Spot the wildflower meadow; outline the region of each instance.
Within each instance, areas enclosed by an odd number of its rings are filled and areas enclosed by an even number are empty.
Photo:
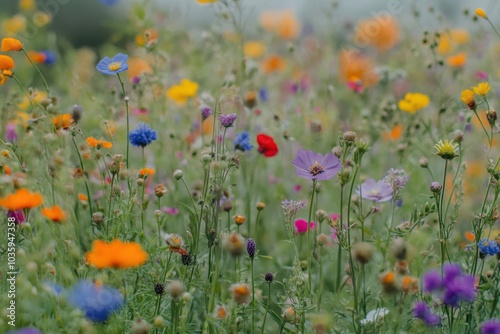
[[[500,168],[499,125],[495,109],[500,99],[498,52],[500,45],[500,14],[495,1],[466,2],[451,15],[433,1],[381,1],[383,9],[368,12],[347,1],[310,0],[308,6],[319,8],[311,17],[286,7],[257,8],[251,0],[183,0],[179,7],[163,6],[168,2],[141,0],[11,0],[9,10],[0,10],[0,306],[0,334],[213,333],[500,333]],[[77,8],[74,18],[65,13],[65,8]],[[86,26],[78,26],[79,17],[85,18]]]

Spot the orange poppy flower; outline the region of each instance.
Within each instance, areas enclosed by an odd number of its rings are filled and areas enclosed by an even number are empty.
[[[1,50],[2,52],[15,51],[20,51],[23,47],[22,43],[17,39],[13,38],[3,38],[1,42]]]
[[[91,136],[89,137],[87,137],[86,141],[88,145],[92,148],[98,148],[96,149],[105,148],[110,148],[112,147],[112,143],[104,140],[102,139],[97,139]]]
[[[148,257],[148,255],[142,248],[140,244],[133,242],[123,242],[117,239],[115,239],[109,243],[102,240],[94,240],[91,251],[86,253],[86,261],[88,262],[98,269],[109,268],[114,268],[123,269],[137,267],[145,263]]]
[[[339,75],[341,80],[346,83],[350,82],[354,77],[362,83],[363,87],[367,88],[374,85],[378,82],[378,76],[374,70],[374,66],[371,60],[367,57],[357,52],[357,51],[345,49],[341,51],[339,58]]]
[[[268,74],[272,73],[273,72],[279,72],[285,69],[286,65],[286,64],[285,60],[281,57],[276,55],[272,55],[264,60],[260,63],[260,67],[263,73]]]
[[[155,174],[155,170],[151,168],[144,168],[139,170],[139,177],[144,178],[148,176],[151,176]]]
[[[467,55],[465,52],[461,52],[457,54],[449,57],[446,60],[447,64],[452,67],[463,67],[465,64],[467,59]]]
[[[56,129],[61,129],[61,128],[66,130],[67,129],[72,125],[74,121],[71,115],[72,114],[60,114],[62,115],[55,116],[53,119],[53,123]]]
[[[4,85],[7,79],[7,78],[12,76],[12,74],[13,74],[11,70],[13,69],[15,65],[14,61],[11,57],[4,55],[0,55],[0,85]]]
[[[43,198],[41,194],[37,193],[31,193],[28,189],[22,188],[17,190],[14,194],[9,195],[4,198],[0,198],[0,206],[4,208],[9,210],[14,211],[25,209],[31,209],[38,206],[42,204]]]
[[[387,140],[397,140],[401,137],[403,130],[403,126],[400,124],[396,125],[395,125],[392,130],[388,131],[385,131],[383,134],[384,139]]]
[[[376,16],[371,19],[361,21],[358,25],[356,30],[355,41],[360,45],[369,44],[381,51],[385,51],[393,47],[399,41],[399,26],[397,20],[392,17],[386,20],[381,16]]]
[[[62,222],[66,219],[67,215],[66,214],[59,206],[55,205],[49,208],[43,208],[41,211],[42,215],[51,220],[54,222],[58,222],[58,223]]]

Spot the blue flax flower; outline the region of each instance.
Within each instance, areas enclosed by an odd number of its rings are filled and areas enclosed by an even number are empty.
[[[68,295],[68,299],[71,304],[83,311],[88,319],[97,322],[103,322],[107,320],[112,313],[120,309],[124,302],[124,296],[116,289],[107,287],[87,281],[82,281],[76,285]]]
[[[128,70],[128,55],[119,53],[112,58],[104,57],[97,65],[97,70],[105,74],[111,75],[119,73]]]
[[[490,240],[486,238],[482,238],[478,243],[478,248],[481,254],[488,255],[494,255],[500,252],[500,248],[497,241],[495,240]]]
[[[235,146],[235,149],[238,150],[245,152],[245,151],[249,151],[253,149],[253,145],[250,142],[250,136],[248,132],[247,131],[243,131],[242,133],[236,135],[236,136],[233,142]]]
[[[140,123],[135,130],[130,131],[129,135],[130,143],[135,146],[139,146],[144,147],[151,143],[153,141],[157,139],[157,131],[153,130],[150,126],[144,123]]]

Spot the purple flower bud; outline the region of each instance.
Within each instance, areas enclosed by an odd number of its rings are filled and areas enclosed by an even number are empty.
[[[439,182],[433,181],[435,182],[432,182],[430,186],[430,190],[434,193],[439,193],[441,191],[442,187]]]
[[[139,84],[140,82],[140,77],[138,76],[134,76],[132,80],[133,83],[135,84]]]
[[[268,272],[269,273],[266,273],[264,277],[266,282],[270,283],[273,282],[274,278],[274,275],[272,273]]]
[[[17,140],[18,136],[15,124],[11,123],[9,123],[7,124],[6,133],[6,140],[10,142]]]
[[[255,241],[251,238],[250,237],[247,241],[247,250],[249,257],[253,260],[254,257],[256,252],[256,245]]]
[[[200,108],[200,112],[202,116],[202,120],[204,120],[208,118],[212,113],[212,111],[211,107],[205,105]]]
[[[235,120],[236,120],[237,116],[237,115],[233,113],[234,114],[220,115],[220,124],[226,128],[232,127]]]

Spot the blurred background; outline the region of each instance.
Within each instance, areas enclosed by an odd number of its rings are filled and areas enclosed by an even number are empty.
[[[154,8],[156,16],[156,25],[171,21],[194,30],[206,29],[217,23],[223,11],[220,3],[201,5],[195,0],[54,0],[48,1],[18,0],[3,1],[1,17],[5,28],[5,20],[18,12],[19,6],[28,6],[35,1],[39,11],[50,14],[49,25],[60,37],[64,37],[74,46],[97,46],[107,41],[117,42],[127,34],[135,35],[134,27],[130,23],[130,7]],[[247,34],[256,34],[260,15],[264,11],[290,9],[296,14],[305,27],[312,27],[316,29],[327,29],[333,25],[337,29],[348,28],[361,19],[372,17],[383,12],[392,14],[410,30],[417,23],[413,18],[418,17],[418,24],[424,26],[431,23],[453,27],[468,28],[471,24],[471,20],[464,17],[464,11],[481,7],[493,15],[498,9],[498,1],[488,0],[467,1],[463,0],[446,0],[440,1],[424,0],[420,1],[384,0],[358,0],[354,1],[340,0],[242,0],[244,29]],[[28,28],[24,37],[30,39],[36,37],[36,31],[43,23],[44,17],[29,18],[27,24]],[[434,20],[426,20],[432,15],[438,17],[439,23]],[[7,35],[4,28],[3,34]]]

